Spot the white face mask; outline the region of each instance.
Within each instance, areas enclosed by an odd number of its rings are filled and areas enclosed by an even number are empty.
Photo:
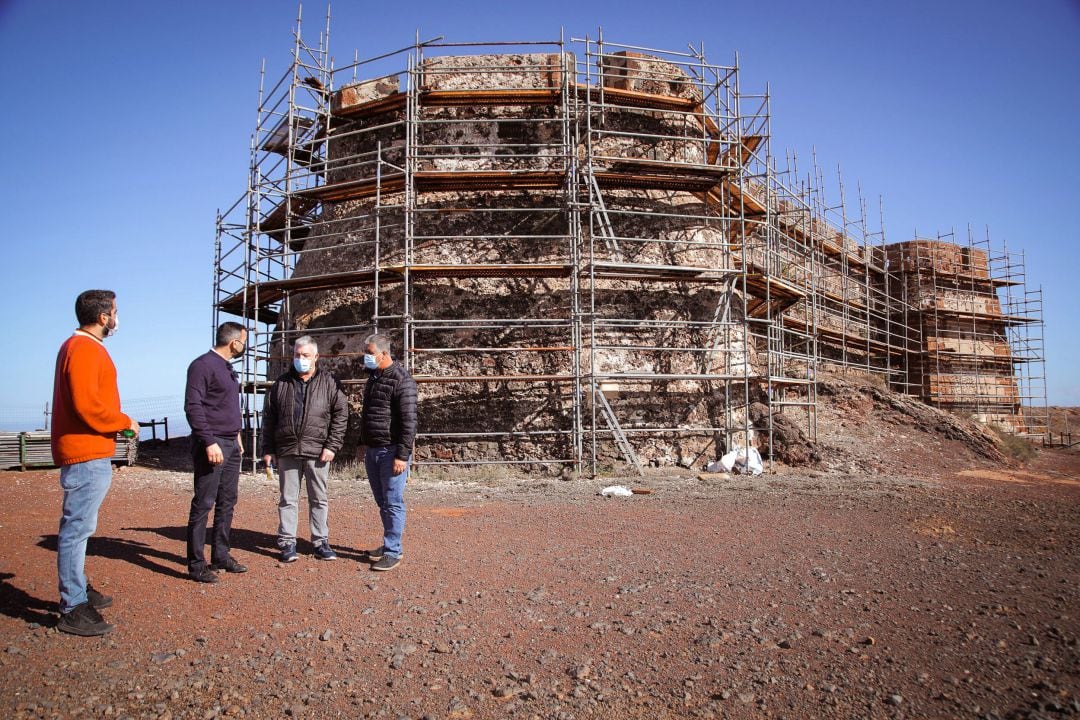
[[[104,326],[102,333],[102,337],[108,337],[116,334],[119,327],[119,323],[118,314],[113,316],[112,317],[112,322]]]
[[[304,357],[294,357],[293,364],[297,372],[301,374],[305,374],[311,370],[312,364],[312,359]]]

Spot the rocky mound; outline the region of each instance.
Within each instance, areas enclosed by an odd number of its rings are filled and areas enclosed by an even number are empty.
[[[971,419],[950,413],[884,387],[873,377],[823,374],[818,377],[817,441],[811,444],[798,427],[788,427],[774,416],[774,430],[775,458],[791,466],[815,462],[827,470],[876,473],[907,472],[928,468],[947,469],[970,467],[973,461],[1000,464],[1008,462],[997,435],[987,427]]]

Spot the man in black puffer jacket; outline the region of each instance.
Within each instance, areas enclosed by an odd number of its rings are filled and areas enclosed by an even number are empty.
[[[310,528],[315,558],[333,561],[337,556],[328,544],[328,508],[327,485],[330,464],[343,445],[348,419],[348,405],[346,395],[333,375],[317,368],[318,348],[312,337],[304,336],[295,341],[293,367],[275,381],[266,397],[263,416],[263,459],[268,467],[277,464],[280,490],[278,543],[283,563],[297,560],[296,543],[300,484],[303,479],[307,484]]]
[[[406,514],[403,496],[416,434],[417,389],[415,381],[404,367],[392,360],[390,340],[386,336],[375,334],[366,339],[365,367],[369,370],[364,392],[361,424],[362,442],[365,447],[365,467],[383,525],[383,545],[366,553],[374,571],[391,570],[399,564],[402,556],[402,537]]]

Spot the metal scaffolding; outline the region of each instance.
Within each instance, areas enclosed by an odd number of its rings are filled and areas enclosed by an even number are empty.
[[[737,65],[710,64],[701,47],[675,53],[589,37],[535,42],[453,43],[434,38],[335,68],[329,54],[330,14],[316,44],[305,44],[297,17],[292,64],[276,83],[261,82],[247,192],[217,219],[213,322],[230,314],[254,323],[243,369],[246,416],[256,453],[261,393],[288,364],[291,341],[305,333],[319,341],[322,362],[348,386],[363,382],[363,339],[375,329],[398,339],[397,355],[422,386],[417,463],[552,466],[594,475],[621,461],[639,473],[645,464],[692,463],[753,444],[772,458],[774,415],[795,415],[811,440],[816,436],[816,371],[822,364],[877,374],[901,390],[909,390],[908,357],[920,342],[903,284],[889,267],[883,230],[868,233],[863,199],[856,217],[824,200],[820,172],[802,179],[793,161],[780,171],[771,152],[769,95],[742,92]],[[1023,338],[1032,353],[1037,341],[1029,331]]]
[[[1023,253],[1010,253],[1004,244],[995,248],[988,233],[978,239],[969,226],[965,241],[957,241],[953,232],[930,239],[918,239],[888,247],[889,258],[899,269],[901,284],[912,304],[922,338],[921,347],[909,360],[910,375],[925,399],[933,404],[971,415],[981,421],[1018,435],[1042,439],[1048,436],[1042,330],[1042,288],[1027,288]]]

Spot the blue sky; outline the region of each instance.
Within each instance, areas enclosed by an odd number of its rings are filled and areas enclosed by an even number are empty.
[[[739,53],[743,90],[771,89],[774,153],[790,148],[808,159],[812,147],[828,172],[841,165],[850,189],[859,179],[873,209],[883,194],[890,242],[972,226],[1027,252],[1029,280],[1044,287],[1049,402],[1080,405],[1080,340],[1076,339],[1080,257],[1076,214],[1080,209],[1080,4],[1074,0],[1034,0],[1028,3],[980,2],[707,2],[425,2],[393,3],[341,0],[333,5],[331,48],[339,63],[408,45],[417,33],[462,41],[555,39],[564,26],[568,36],[592,35],[601,24],[608,40],[673,49],[703,42],[712,63],[728,63]],[[55,349],[74,327],[73,298],[86,287],[110,287],[118,292],[122,331],[108,344],[120,371],[121,396],[131,400],[181,396],[186,364],[209,345],[214,210],[230,205],[243,191],[262,57],[275,78],[287,65],[296,6],[292,1],[79,2],[0,0],[0,50],[8,96],[0,121],[6,157],[0,180],[5,232],[0,288],[8,313],[7,381],[0,386],[0,409],[40,407],[50,398]],[[321,25],[326,3],[307,2],[304,17],[313,33]]]

